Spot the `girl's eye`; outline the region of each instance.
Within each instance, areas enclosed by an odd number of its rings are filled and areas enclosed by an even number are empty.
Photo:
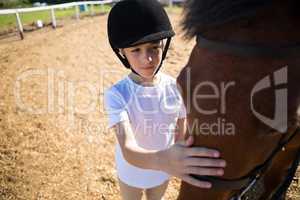
[[[140,50],[138,47],[137,49],[133,49],[132,52],[139,52]]]
[[[160,46],[152,46],[149,50],[149,51],[157,53],[155,52],[158,52],[159,48],[159,47]]]

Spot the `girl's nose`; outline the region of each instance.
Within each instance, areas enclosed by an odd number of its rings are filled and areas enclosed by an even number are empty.
[[[152,56],[148,55],[147,58],[149,59],[146,59],[150,62],[154,61],[153,60]]]
[[[151,53],[146,52],[143,57],[143,59],[146,65],[147,64],[148,64],[152,62],[153,60],[153,55],[151,55]]]

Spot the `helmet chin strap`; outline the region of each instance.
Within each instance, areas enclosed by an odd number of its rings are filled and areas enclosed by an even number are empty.
[[[154,74],[155,76],[157,74],[161,67],[166,56],[170,45],[171,39],[172,38],[167,38],[167,41],[165,45],[164,44],[164,49],[162,54],[162,58],[160,63]]]
[[[123,57],[119,51],[119,49],[115,48],[113,48],[113,50],[122,63],[126,68],[131,69],[131,71],[141,77],[143,77],[135,71],[130,65],[127,59],[125,58],[127,57]],[[165,45],[164,44],[164,49],[162,54],[162,58],[161,61],[154,74],[155,75],[157,74],[161,67],[165,58],[169,48],[171,40],[171,36],[170,38],[167,38],[167,41]]]

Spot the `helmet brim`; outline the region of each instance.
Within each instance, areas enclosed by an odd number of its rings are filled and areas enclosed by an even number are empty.
[[[134,46],[150,42],[157,41],[164,39],[173,37],[175,35],[174,31],[163,31],[159,32],[147,35],[143,37],[141,37],[137,40],[135,41],[131,41],[127,43],[124,43],[118,47],[116,48],[125,48]]]

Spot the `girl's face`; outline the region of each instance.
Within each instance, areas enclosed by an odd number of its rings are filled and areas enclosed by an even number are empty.
[[[163,42],[161,41],[156,41],[158,42],[154,42],[142,44],[132,47],[121,49],[121,53],[126,57],[131,67],[141,76],[146,79],[152,79],[154,76],[154,74],[161,61],[162,57]]]

